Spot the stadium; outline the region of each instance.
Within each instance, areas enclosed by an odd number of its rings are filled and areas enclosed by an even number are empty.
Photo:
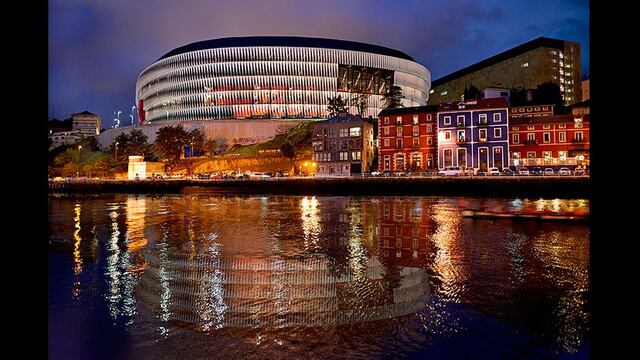
[[[226,138],[229,143],[246,144],[265,141],[279,133],[285,132],[305,120],[323,119],[329,117],[328,98],[340,95],[350,104],[349,113],[359,113],[354,99],[366,98],[363,117],[375,117],[383,107],[383,94],[394,85],[401,87],[404,97],[403,106],[426,105],[432,77],[428,69],[403,52],[380,46],[343,40],[297,37],[259,36],[222,38],[192,43],[170,51],[142,71],[136,82],[136,100],[139,123],[151,141],[155,140],[155,128],[180,123],[186,128],[200,127],[208,138]],[[121,129],[100,137],[101,143],[108,144],[119,133],[127,130]]]

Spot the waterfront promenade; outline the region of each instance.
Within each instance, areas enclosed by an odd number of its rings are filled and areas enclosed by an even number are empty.
[[[372,177],[361,178],[357,177],[339,178],[299,177],[235,180],[203,179],[141,180],[137,181],[125,180],[73,180],[49,182],[49,192],[54,193],[177,193],[202,189],[227,193],[270,194],[317,195],[450,195],[471,195],[501,197],[543,197],[566,198],[591,198],[591,182],[589,177],[544,177],[532,176],[528,177]]]

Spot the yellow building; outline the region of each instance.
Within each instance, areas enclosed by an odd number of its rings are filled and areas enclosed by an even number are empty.
[[[144,156],[129,156],[128,171],[128,180],[140,180],[148,178],[152,178],[156,176],[161,176],[165,174],[164,169],[164,164],[160,162],[144,162]]]

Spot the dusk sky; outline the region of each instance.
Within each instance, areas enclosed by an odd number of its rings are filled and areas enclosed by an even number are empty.
[[[69,118],[72,113],[86,110],[99,114],[104,128],[111,128],[114,111],[121,111],[121,125],[129,125],[131,109],[135,102],[135,83],[141,71],[170,50],[192,42],[223,37],[276,35],[320,37],[366,42],[396,49],[407,53],[430,70],[434,79],[541,36],[580,42],[583,78],[589,77],[589,2],[585,0],[540,0],[536,1],[464,0],[328,0],[314,1],[292,0],[177,1],[145,0],[49,0],[49,115],[59,119]]]

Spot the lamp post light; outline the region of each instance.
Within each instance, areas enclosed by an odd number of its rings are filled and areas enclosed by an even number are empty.
[[[117,157],[118,144],[120,143],[116,142],[115,145],[115,160],[117,161],[118,158]]]

